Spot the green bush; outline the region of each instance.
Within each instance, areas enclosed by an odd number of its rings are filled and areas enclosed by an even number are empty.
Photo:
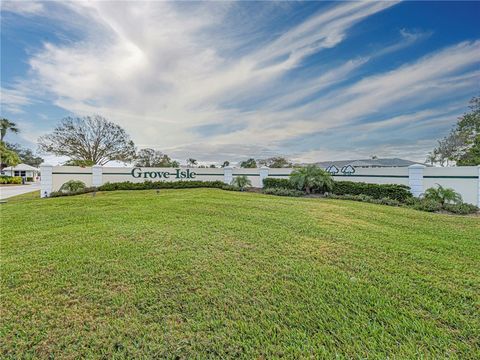
[[[349,200],[355,201],[366,202],[371,203],[375,199],[367,195],[342,195],[338,195],[330,193],[327,196],[327,197],[332,199]]]
[[[86,187],[85,183],[81,181],[77,180],[71,180],[66,182],[60,187],[59,191],[68,193],[75,192],[85,189]]]
[[[264,188],[273,189],[271,188],[291,189],[296,189],[294,185],[288,180],[290,179],[283,179],[267,177],[268,178],[263,179],[263,184]]]
[[[476,206],[471,204],[466,203],[462,203],[460,204],[445,204],[443,208],[447,211],[455,214],[464,215],[477,213],[480,209]]]
[[[240,191],[242,191],[246,188],[251,186],[252,185],[250,180],[249,180],[247,176],[243,175],[239,175],[241,176],[236,176],[232,181],[231,185],[236,187],[240,189]]]
[[[332,193],[338,195],[367,195],[375,199],[380,199],[387,198],[396,200],[400,202],[405,203],[412,195],[408,186],[395,184],[371,184],[362,182],[340,181],[335,181]]]
[[[389,198],[384,198],[380,199],[373,199],[372,202],[378,204],[382,205],[395,206],[400,206],[401,204],[398,200]]]
[[[434,200],[430,199],[420,199],[414,203],[411,207],[417,210],[425,211],[430,212],[436,212],[442,210],[442,205],[438,202]]]
[[[22,178],[17,176],[10,176],[0,175],[0,184],[22,184]]]
[[[149,181],[139,183],[135,183],[128,181],[125,182],[109,183],[102,185],[97,189],[100,191],[130,190],[137,190],[160,189],[171,189],[194,188],[217,188],[222,189],[227,185],[220,181],[174,181],[170,182],[160,181],[155,182]]]
[[[89,193],[98,191],[98,188],[94,187],[84,187],[86,188],[79,189],[74,191],[66,192],[61,191],[51,192],[49,196],[50,197],[54,197],[71,196]]]
[[[262,192],[265,194],[281,196],[298,197],[305,195],[306,194],[302,191],[294,189],[286,188],[281,188],[278,187],[274,188],[264,188]]]

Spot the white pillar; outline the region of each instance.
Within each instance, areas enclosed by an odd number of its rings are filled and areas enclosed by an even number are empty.
[[[92,167],[92,186],[94,187],[98,187],[102,185],[103,183],[102,175],[103,173],[103,169],[101,165],[95,165],[93,166]]]
[[[478,167],[478,193],[477,206],[480,207],[480,164]]]
[[[40,166],[41,180],[40,194],[41,198],[43,198],[48,197],[52,191],[53,185],[53,176],[52,174],[53,170],[53,166],[48,164],[43,164]]]
[[[262,189],[263,187],[263,180],[268,177],[269,169],[268,167],[264,166],[262,166],[259,171],[260,177],[260,181]]]
[[[423,174],[425,166],[420,164],[415,164],[408,167],[409,179],[409,185],[411,189],[412,194],[416,197],[418,197],[424,192],[423,179]]]
[[[225,167],[224,168],[224,182],[227,184],[231,184],[231,183],[233,179],[233,168],[229,166]]]

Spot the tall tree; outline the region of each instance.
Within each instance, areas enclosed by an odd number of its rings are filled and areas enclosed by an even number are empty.
[[[228,161],[224,161],[221,167],[224,168],[224,167],[228,167],[230,164],[230,162]]]
[[[8,148],[5,143],[0,141],[0,168],[2,169],[5,167],[18,165],[21,161],[20,158],[16,152]]]
[[[258,164],[262,166],[266,166],[270,168],[280,168],[291,167],[292,165],[290,161],[284,157],[280,156],[276,156],[276,157],[267,158],[267,159],[258,160]]]
[[[92,161],[94,164],[103,165],[111,161],[131,162],[135,157],[135,145],[123,128],[116,124],[98,115],[72,118],[72,117],[64,118],[51,134],[46,135],[39,138],[39,147],[42,152],[48,153],[52,153],[59,156],[67,156],[74,160]]]
[[[171,159],[168,155],[164,154],[160,151],[155,150],[150,148],[146,148],[139,151],[137,155],[136,162],[136,166],[145,167],[178,167],[179,163]]]
[[[256,168],[257,166],[256,162],[254,158],[250,158],[250,159],[243,161],[240,163],[240,167],[243,168]]]
[[[427,162],[438,164],[442,166],[448,166],[452,161],[459,165],[480,165],[480,97],[474,97],[470,102],[470,111],[460,117],[454,129],[452,129],[448,136],[438,141],[438,145],[427,157]]]
[[[33,151],[27,148],[23,148],[21,145],[17,144],[5,143],[6,147],[11,150],[17,153],[19,157],[21,163],[27,164],[31,166],[38,167],[44,162],[43,158],[40,157],[34,154]]]
[[[5,118],[2,118],[0,121],[0,141],[2,141],[2,143],[7,132],[8,131],[12,132],[13,133],[17,133],[20,131],[19,130],[14,122],[12,122]]]

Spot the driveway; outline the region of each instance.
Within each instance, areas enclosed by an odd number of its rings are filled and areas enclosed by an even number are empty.
[[[14,196],[19,195],[37,190],[39,191],[40,189],[40,183],[35,183],[33,184],[22,185],[14,186],[1,186],[0,189],[0,200],[3,200]]]

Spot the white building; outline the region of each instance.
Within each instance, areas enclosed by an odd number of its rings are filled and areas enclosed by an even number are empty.
[[[2,174],[9,176],[19,176],[26,179],[28,181],[37,181],[40,174],[40,170],[39,169],[29,165],[25,164],[18,164],[17,166],[13,167],[7,167],[2,170]]]

